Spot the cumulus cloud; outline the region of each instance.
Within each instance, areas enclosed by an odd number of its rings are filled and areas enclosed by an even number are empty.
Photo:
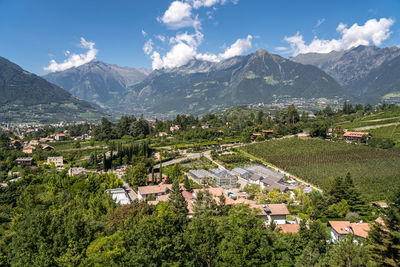
[[[196,27],[194,26],[200,22],[196,19],[198,18],[193,18],[192,13],[192,7],[189,3],[178,1],[173,1],[162,17],[158,17],[157,20],[165,24],[172,29],[177,29],[187,27]]]
[[[159,22],[164,24],[171,29],[179,29],[187,27],[192,27],[195,33],[179,32],[173,37],[169,37],[170,50],[163,56],[157,51],[153,51],[153,44],[150,40],[145,43],[143,49],[146,54],[150,54],[153,69],[170,68],[178,67],[187,64],[190,60],[195,59],[217,62],[224,59],[239,55],[252,48],[252,36],[250,35],[243,39],[238,39],[222,53],[218,54],[206,53],[198,53],[197,50],[203,41],[204,37],[198,15],[192,12],[202,7],[208,8],[218,4],[222,5],[230,2],[237,3],[237,0],[183,0],[179,1],[175,0],[169,6],[162,16],[157,18]],[[155,35],[155,37],[164,43],[167,39],[164,35]],[[213,15],[206,12],[208,17]]]
[[[251,42],[253,37],[250,35],[248,35],[246,39],[239,39],[228,48],[226,49],[224,53],[220,54],[220,58],[225,59],[230,58],[235,56],[240,55],[244,52],[252,48],[252,42]]]
[[[223,5],[229,2],[236,4],[238,3],[238,0],[191,0],[187,1],[193,6],[193,8],[197,9],[201,7],[209,7],[213,6],[217,4],[221,4]]]
[[[328,40],[319,39],[315,37],[308,46],[303,39],[303,37],[298,31],[294,36],[286,37],[283,39],[289,43],[294,56],[303,53],[308,53],[312,52],[321,53],[328,53],[334,50],[338,51],[347,49],[361,45],[368,45],[372,44],[377,46],[381,45],[383,41],[389,38],[391,33],[389,28],[394,24],[394,20],[390,18],[382,18],[378,20],[374,19],[369,20],[363,25],[353,24],[349,29],[347,25],[340,23],[336,29],[339,34],[341,34],[341,38]]]
[[[67,50],[64,54],[69,57],[61,63],[58,63],[54,60],[50,60],[50,65],[44,68],[45,71],[55,72],[58,71],[62,71],[73,67],[77,67],[84,64],[89,62],[95,59],[98,52],[98,50],[94,48],[95,44],[94,42],[90,42],[86,41],[83,37],[81,37],[80,41],[80,45],[83,49],[84,48],[89,50],[85,53],[83,54],[72,54]]]
[[[149,55],[153,50],[153,43],[152,39],[150,39],[144,44],[143,48],[143,52],[144,50],[145,54]]]
[[[141,33],[144,38],[145,36],[146,38],[147,34],[142,28]]]
[[[151,56],[153,69],[171,68],[183,66],[193,59],[203,60],[207,61],[216,62],[236,56],[240,55],[252,47],[252,36],[248,35],[246,39],[238,39],[222,53],[218,54],[206,53],[202,54],[197,52],[198,47],[202,41],[203,35],[199,32],[192,34],[185,33],[181,34],[177,34],[177,36],[170,39],[170,43],[173,45],[170,51],[163,57],[155,50]]]

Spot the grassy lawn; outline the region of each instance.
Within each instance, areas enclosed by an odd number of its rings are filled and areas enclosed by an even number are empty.
[[[374,148],[358,144],[338,143],[317,139],[302,139],[292,138],[247,145],[243,150],[257,157],[273,164],[305,180],[317,185],[321,186],[327,178],[332,177],[343,176],[350,172],[356,184],[364,195],[371,200],[378,200],[385,199],[387,193],[391,191],[394,186],[400,186],[400,149],[385,150]]]

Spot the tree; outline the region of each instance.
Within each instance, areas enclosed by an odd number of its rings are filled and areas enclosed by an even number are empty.
[[[400,266],[400,187],[398,187],[389,199],[388,202],[388,208],[383,211],[382,217],[384,224],[378,222],[374,222],[370,231],[368,237],[370,241],[371,245],[369,246],[372,252],[372,257],[374,262],[387,266]]]
[[[171,191],[169,195],[169,202],[172,206],[174,210],[174,211],[178,216],[180,218],[180,222],[183,224],[185,221],[188,211],[187,207],[187,203],[185,199],[182,194],[182,190],[180,188],[179,182],[176,178],[173,182]]]
[[[127,180],[130,185],[136,188],[139,186],[144,185],[147,181],[147,168],[145,164],[146,163],[140,162],[134,166],[130,167],[127,168],[126,173]]]
[[[185,190],[191,192],[193,188],[192,187],[188,177],[186,175],[185,177],[184,186]]]
[[[350,234],[347,236],[337,244],[331,247],[331,248],[325,256],[323,261],[323,265],[330,266],[344,266],[348,267],[353,266],[367,266],[370,258],[370,253],[368,249],[364,246],[354,241],[354,235]]]
[[[328,130],[328,126],[326,122],[324,121],[318,121],[311,124],[310,132],[310,136],[315,137],[321,137],[326,138]]]
[[[348,172],[345,177],[344,179],[345,193],[345,198],[347,201],[349,205],[350,209],[350,211],[355,212],[362,215],[366,215],[366,213],[368,209],[368,207],[363,198],[356,187],[355,186],[352,178],[350,173]]]

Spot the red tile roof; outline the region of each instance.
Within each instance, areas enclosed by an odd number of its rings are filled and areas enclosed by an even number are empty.
[[[328,222],[334,230],[338,233],[342,235],[346,235],[350,233],[354,234],[354,235],[359,237],[366,238],[370,229],[370,227],[368,223],[351,223],[348,221],[330,221]]]
[[[364,136],[368,136],[370,134],[367,132],[352,132],[348,131],[344,133],[343,136],[344,137],[355,137],[360,138]]]

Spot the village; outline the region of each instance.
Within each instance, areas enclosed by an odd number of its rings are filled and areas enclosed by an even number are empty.
[[[206,146],[201,152],[195,152],[190,149],[179,149],[175,152],[175,158],[165,161],[161,161],[161,152],[154,152],[152,156],[160,162],[152,167],[153,171],[147,174],[146,184],[133,188],[126,179],[128,165],[117,166],[107,171],[101,170],[91,170],[81,167],[67,167],[68,176],[80,176],[84,177],[96,173],[106,173],[114,175],[120,179],[123,186],[119,188],[112,188],[105,191],[115,201],[115,205],[129,205],[135,201],[144,201],[151,205],[155,205],[168,201],[172,185],[168,183],[169,175],[162,173],[162,169],[171,166],[182,165],[186,167],[182,175],[197,186],[196,190],[180,182],[181,193],[187,204],[188,218],[194,217],[195,211],[194,207],[198,193],[205,190],[218,205],[246,205],[257,211],[257,215],[263,220],[266,226],[273,224],[283,233],[297,233],[300,228],[301,218],[289,211],[287,204],[295,205],[301,204],[297,196],[301,194],[323,193],[320,189],[287,172],[275,166],[250,160],[245,164],[227,168],[224,163],[218,160],[218,155],[232,155],[236,154],[235,148],[240,147],[243,143]],[[34,167],[36,164],[30,155],[38,148],[44,151],[54,151],[52,144],[70,139],[82,141],[90,140],[91,136],[87,133],[81,136],[72,136],[66,131],[35,140],[21,141],[24,137],[19,135],[19,139],[10,139],[14,148],[20,148],[28,156],[15,159],[15,165],[19,167]],[[361,221],[353,223],[349,221],[329,221],[328,225],[331,229],[331,242],[338,242],[345,236],[351,233],[358,239],[366,239],[369,229],[369,224]],[[284,195],[282,203],[272,203],[267,199],[255,200],[253,195],[249,194],[249,188],[267,194],[271,192]],[[365,132],[353,132],[345,130],[342,139],[350,143],[360,143],[370,140],[371,136]],[[65,171],[63,156],[48,157],[44,164],[52,167],[59,171]],[[262,137],[267,139],[274,134],[273,130],[263,130],[251,135],[250,139],[254,143]],[[170,127],[170,134],[165,132],[158,132],[157,137],[165,138],[180,130],[178,124]],[[19,173],[10,171],[9,175],[14,177],[10,182],[17,181]],[[206,166],[200,164],[200,168],[189,169],[205,160]],[[108,151],[105,155],[112,157],[117,151]],[[303,138],[309,138],[308,134],[302,133],[297,136]],[[385,208],[386,203],[377,203],[378,208]],[[171,153],[171,147],[166,147],[163,153]],[[332,129],[328,129],[328,135],[332,135]],[[202,129],[210,127],[203,124]],[[378,218],[377,222],[382,222],[382,218]]]

